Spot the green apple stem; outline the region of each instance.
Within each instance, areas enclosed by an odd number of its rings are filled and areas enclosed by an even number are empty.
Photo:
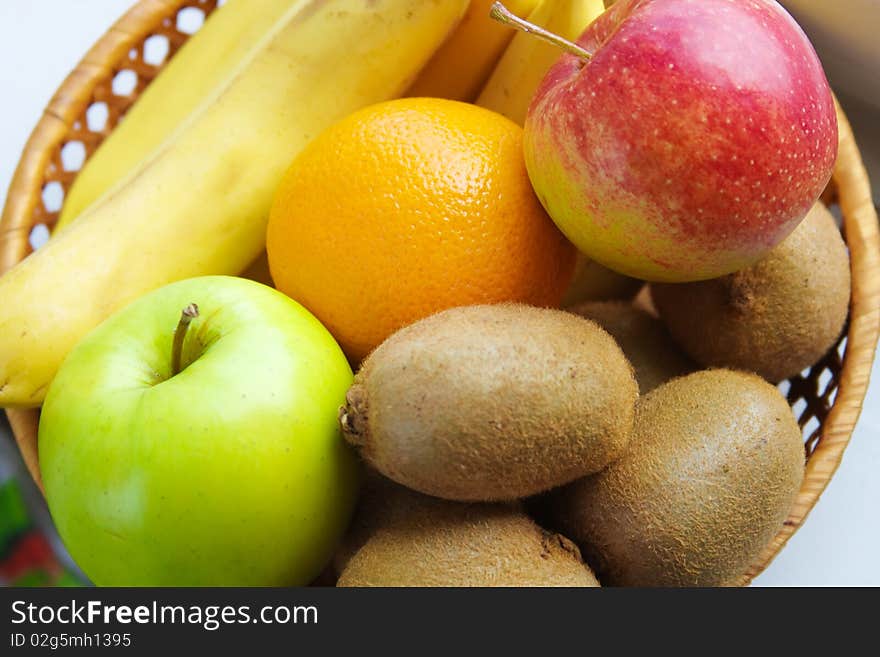
[[[494,2],[490,11],[491,18],[505,25],[535,36],[542,39],[583,60],[588,61],[592,59],[593,54],[574,43],[560,36],[515,15],[500,2]]]
[[[181,363],[183,347],[185,338],[192,320],[199,316],[199,310],[197,304],[191,303],[183,309],[183,310],[173,337],[172,354],[172,376],[177,375],[181,370]]]

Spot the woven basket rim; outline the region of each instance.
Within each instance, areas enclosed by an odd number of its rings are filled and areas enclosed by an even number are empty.
[[[838,396],[822,425],[821,437],[807,463],[806,474],[795,504],[783,527],[761,556],[737,584],[746,585],[766,567],[805,520],[838,467],[859,416],[868,387],[880,326],[880,239],[877,215],[867,174],[846,116],[838,104],[840,148],[832,182],[836,186],[851,258],[852,292],[846,352],[839,378]],[[10,185],[0,222],[0,275],[18,263],[29,251],[28,241],[35,209],[40,201],[44,173],[52,152],[57,149],[90,102],[95,87],[113,72],[126,53],[144,41],[161,23],[185,7],[205,5],[207,0],[139,0],[91,48],[54,94],[25,146]],[[42,489],[36,447],[38,410],[6,410],[12,430],[29,471]]]

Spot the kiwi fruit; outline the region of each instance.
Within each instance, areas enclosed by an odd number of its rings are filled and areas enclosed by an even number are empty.
[[[719,369],[702,371],[672,380],[639,399],[631,446],[623,457],[595,475],[577,481],[551,494],[547,502],[555,527],[577,543],[605,586],[715,586],[732,584],[740,578],[782,526],[799,490],[804,472],[805,456],[801,433],[790,408],[778,390],[754,374]]]
[[[581,303],[568,310],[573,313],[594,321],[614,338],[633,367],[640,393],[644,395],[668,380],[699,369],[681,351],[659,319],[627,302],[617,301]]]
[[[418,493],[389,480],[370,468],[366,468],[357,507],[351,523],[332,560],[332,568],[338,577],[354,554],[364,545],[375,532],[382,528],[388,528],[407,521],[411,517],[416,517],[429,514],[449,503],[443,500]]]
[[[707,281],[681,284],[656,284],[651,286],[654,303],[674,338],[693,359],[706,366],[728,367],[752,371],[775,383],[795,375],[815,363],[835,344],[841,333],[848,313],[851,280],[848,252],[833,217],[823,205],[817,203],[794,232],[756,264],[733,274]]]
[[[362,365],[339,413],[345,439],[357,448],[364,460],[386,477],[422,493],[459,501],[501,501],[525,497],[563,484],[602,468],[623,453],[629,438],[638,391],[631,367],[613,338],[593,322],[566,312],[514,304],[452,308],[402,329],[377,348]]]
[[[432,499],[413,493],[411,498],[399,498],[409,510],[398,508],[395,519],[374,530],[361,548],[350,558],[337,583],[339,587],[394,586],[496,587],[553,586],[576,587],[595,587],[599,585],[591,570],[583,563],[578,548],[564,537],[543,530],[515,506],[505,504],[463,503]]]
[[[644,285],[643,281],[620,274],[601,265],[578,253],[573,278],[565,294],[561,306],[567,308],[576,304],[588,301],[623,300],[631,300]]]

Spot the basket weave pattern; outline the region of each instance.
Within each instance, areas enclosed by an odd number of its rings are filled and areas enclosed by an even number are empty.
[[[10,188],[0,225],[0,274],[12,267],[32,251],[34,238],[55,226],[63,198],[83,164],[117,124],[134,101],[191,34],[190,25],[198,26],[218,5],[218,0],[141,0],[96,43],[52,98],[25,148]],[[851,253],[852,295],[848,327],[838,344],[818,364],[782,385],[804,434],[807,466],[805,479],[795,504],[783,527],[739,584],[746,584],[765,568],[807,516],[837,468],[858,417],[866,391],[880,328],[880,239],[867,176],[847,120],[840,110],[840,152],[833,178],[823,199],[830,204],[838,204],[844,218],[843,229]],[[36,443],[38,411],[6,411],[28,468],[39,483]]]

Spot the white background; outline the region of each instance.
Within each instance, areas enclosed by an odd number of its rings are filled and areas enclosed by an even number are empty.
[[[880,539],[880,366],[874,365],[874,385],[868,395],[860,422],[838,472],[808,520],[766,572],[755,581],[761,585],[880,585],[880,559],[877,552]],[[23,145],[47,101],[69,71],[90,46],[129,5],[131,0],[0,0],[0,95],[3,99],[0,120],[0,202],[5,201],[5,192]],[[852,100],[843,99],[863,146],[873,163],[880,152],[880,138],[870,125],[880,123],[880,110],[875,113]],[[875,191],[880,180],[880,170],[874,170]],[[821,51],[823,58],[835,56],[833,52]]]

